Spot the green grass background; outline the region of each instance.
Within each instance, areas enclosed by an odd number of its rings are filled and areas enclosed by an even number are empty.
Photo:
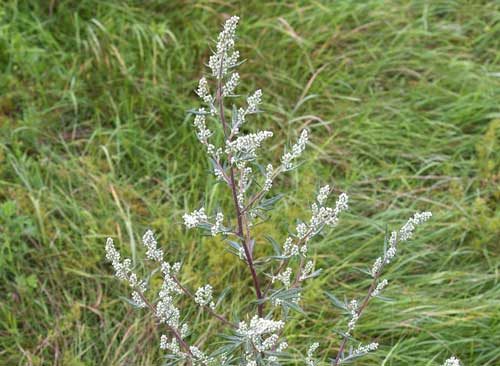
[[[275,135],[265,151],[265,159],[278,161],[283,145],[295,139],[300,128],[309,127],[313,136],[302,167],[277,181],[273,191],[287,193],[269,223],[255,228],[258,239],[266,232],[282,242],[290,225],[307,215],[308,206],[319,184],[329,184],[351,196],[351,208],[331,234],[313,244],[313,256],[324,275],[307,286],[302,301],[307,315],[297,315],[286,330],[291,347],[303,351],[314,341],[321,341],[320,356],[325,360],[334,355],[340,340],[333,330],[345,327],[346,318],[325,299],[324,290],[340,296],[362,296],[370,281],[358,271],[367,268],[382,250],[385,227],[398,228],[415,210],[431,210],[435,215],[402,250],[386,274],[390,284],[385,293],[393,302],[374,301],[360,321],[355,336],[364,342],[379,341],[379,351],[354,363],[358,365],[438,365],[454,353],[467,365],[500,365],[499,205],[500,127],[500,4],[495,1],[210,1],[10,0],[0,4],[0,365],[159,365],[159,332],[147,314],[134,311],[120,298],[129,290],[112,277],[112,268],[103,261],[105,236],[114,236],[121,251],[140,260],[144,254],[137,242],[146,228],[154,228],[170,260],[184,261],[183,278],[192,288],[209,280],[220,293],[229,282],[233,288],[220,310],[227,314],[246,305],[252,297],[248,272],[217,240],[203,238],[181,228],[181,214],[204,203],[213,209],[228,193],[207,174],[207,165],[186,112],[199,104],[194,91],[221,23],[230,14],[241,15],[238,46],[246,62],[240,67],[243,93],[262,87],[266,112],[249,122],[249,129],[271,129]],[[210,342],[219,326],[186,303],[186,313],[200,338]]]

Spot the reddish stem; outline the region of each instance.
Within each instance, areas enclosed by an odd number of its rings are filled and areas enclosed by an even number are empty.
[[[229,185],[231,190],[236,212],[238,227],[237,235],[242,239],[244,251],[251,274],[258,302],[258,313],[259,317],[263,317],[263,311],[262,294],[258,277],[256,272],[251,253],[248,246],[249,244],[248,237],[245,233],[245,228],[243,220],[243,216],[239,204],[237,194],[237,188],[235,183],[234,168],[231,161],[231,154],[228,154],[229,167],[230,173],[229,180]],[[223,60],[221,60],[221,68],[218,79],[216,95],[218,103],[220,116],[225,136],[229,136],[227,123],[225,118],[221,83],[222,75],[222,68]]]

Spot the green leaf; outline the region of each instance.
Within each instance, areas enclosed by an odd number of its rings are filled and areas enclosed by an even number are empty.
[[[330,300],[335,307],[345,310],[348,310],[346,304],[338,299],[336,296],[328,292],[325,292],[325,294]]]
[[[265,239],[271,244],[277,257],[281,257],[282,253],[281,252],[281,247],[271,236],[267,235],[264,235]]]

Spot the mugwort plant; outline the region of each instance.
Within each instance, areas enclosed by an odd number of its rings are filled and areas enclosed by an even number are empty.
[[[290,355],[284,332],[288,319],[297,311],[301,311],[301,292],[304,284],[321,274],[309,256],[310,242],[321,233],[337,226],[343,212],[348,209],[349,198],[346,193],[339,194],[333,205],[328,204],[332,190],[328,184],[320,188],[312,204],[309,218],[297,224],[294,230],[281,245],[270,239],[275,255],[258,259],[255,249],[258,244],[253,234],[254,225],[267,218],[265,214],[280,196],[269,196],[277,176],[295,169],[308,142],[309,130],[301,131],[299,140],[283,153],[279,164],[259,165],[259,150],[265,142],[273,136],[272,131],[243,132],[249,118],[259,112],[263,91],[257,90],[246,98],[245,106],[228,108],[227,102],[237,98],[236,90],[241,78],[235,70],[240,63],[240,54],[235,48],[235,34],[239,18],[234,16],[227,20],[208,62],[209,74],[200,79],[196,92],[204,105],[193,111],[196,135],[210,161],[213,174],[226,187],[232,202],[231,212],[207,212],[203,206],[183,215],[184,226],[188,229],[199,229],[212,236],[223,238],[229,249],[247,270],[251,277],[255,294],[255,305],[249,313],[232,312],[232,319],[215,299],[213,286],[206,284],[193,291],[182,282],[181,262],[168,263],[151,230],[147,230],[142,239],[146,258],[162,277],[162,285],[157,294],[151,294],[149,280],[141,279],[135,272],[130,259],[122,259],[111,238],[106,241],[106,259],[111,262],[117,278],[128,283],[132,289],[131,302],[139,309],[144,308],[151,312],[162,332],[159,347],[166,352],[165,365],[240,365],[249,366],[295,364],[302,363],[308,366],[327,364],[336,366],[353,360],[377,349],[378,343],[361,344],[353,338],[356,326],[371,301],[380,295],[389,282],[382,277],[384,268],[393,261],[401,245],[411,239],[417,227],[431,218],[431,212],[417,212],[398,230],[393,231],[387,236],[384,251],[374,262],[369,273],[372,280],[365,297],[342,301],[327,293],[334,305],[343,309],[349,315],[337,349],[324,351],[331,356],[327,361],[317,360],[315,355],[320,343],[314,342],[308,348],[305,355]],[[191,332],[191,326],[180,308],[180,298],[189,298],[201,309],[221,323],[226,331],[218,342],[211,342],[204,350]],[[453,357],[444,362],[444,366],[456,366],[461,363]],[[224,138],[221,146],[216,145],[216,134]]]

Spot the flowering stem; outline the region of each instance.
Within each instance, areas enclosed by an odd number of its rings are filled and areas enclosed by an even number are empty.
[[[268,192],[265,190],[261,190],[261,191],[254,195],[249,201],[247,205],[243,208],[242,213],[245,213],[252,208],[252,206],[262,198]],[[270,180],[274,180],[281,172],[281,168],[283,167],[279,166],[276,170],[272,176]]]
[[[243,221],[243,216],[240,207],[237,195],[237,189],[235,181],[234,170],[231,160],[231,154],[228,154],[229,168],[230,172],[229,181],[229,185],[231,190],[236,212],[238,228],[237,233],[242,240],[246,258],[251,274],[258,301],[258,313],[259,317],[263,317],[263,304],[260,300],[262,299],[262,295],[260,287],[260,283],[256,272],[251,253],[248,246],[249,245],[248,234],[245,234],[245,229]],[[227,129],[228,129],[227,123],[225,118],[223,101],[221,79],[222,81],[222,69],[223,61],[221,58],[221,68],[217,84],[217,89],[216,93],[220,116],[225,136],[228,135]]]
[[[368,290],[368,292],[363,301],[357,312],[358,317],[359,318],[371,299],[373,291],[375,290],[376,286],[384,265],[383,264],[376,274]],[[332,363],[332,366],[335,366],[339,364],[341,356],[342,355],[348,340],[348,336],[345,335],[339,348],[339,350],[335,359]]]
[[[167,324],[166,324],[168,328],[174,335],[177,340],[183,349],[192,357],[192,353],[189,346],[183,339],[176,329]],[[151,311],[154,316],[156,312],[154,307],[147,299],[141,291],[137,290],[136,290],[139,295],[144,302],[150,310]],[[189,360],[188,363],[190,365],[193,363]]]
[[[301,257],[301,259],[298,272],[293,284],[292,284],[291,288],[294,288],[300,281],[300,276],[302,269],[304,261],[304,257]],[[273,277],[277,276],[290,261],[290,258],[286,258],[288,259],[283,260],[273,276]],[[266,297],[268,293],[271,288],[272,284],[270,281],[264,292],[264,293]],[[309,228],[304,237],[305,238],[309,236],[312,232],[312,228]],[[298,246],[302,244],[304,240],[305,239],[299,239],[296,244]]]
[[[230,183],[230,181],[221,164],[219,160],[214,158],[215,159],[213,159],[216,165],[223,177],[225,182],[229,185]]]
[[[234,328],[237,328],[237,325],[231,322],[221,315],[216,313],[211,307],[207,305],[203,305],[203,306],[209,313],[222,322]],[[194,299],[195,298],[192,292],[180,283],[180,281],[175,276],[171,276],[174,281],[181,289],[186,295]]]

